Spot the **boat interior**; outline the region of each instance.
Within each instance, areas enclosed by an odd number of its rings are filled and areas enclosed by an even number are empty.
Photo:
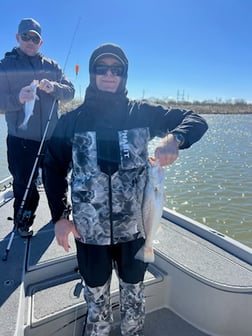
[[[145,327],[145,335],[171,336],[252,336],[252,249],[212,229],[168,209],[164,209],[161,227],[154,240],[155,254],[155,263],[149,264],[145,279],[146,318]],[[0,314],[1,336],[47,336],[52,335],[59,336],[82,335],[86,314],[86,305],[83,295],[83,283],[78,271],[73,237],[71,237],[71,252],[67,253],[55,242],[53,225],[50,220],[50,214],[42,185],[40,191],[40,202],[33,227],[34,231],[33,237],[24,239],[15,234],[9,250],[7,260],[1,260],[0,284],[1,282],[0,299],[1,305]],[[5,254],[13,228],[13,200],[10,180],[5,179],[1,184],[0,199],[1,225],[0,230],[1,241],[0,246],[1,257]],[[115,274],[113,274],[111,293],[111,303],[113,310],[114,321],[111,332],[112,336],[120,335],[120,311],[118,282]]]

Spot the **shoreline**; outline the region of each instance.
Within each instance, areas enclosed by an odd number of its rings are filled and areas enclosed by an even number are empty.
[[[183,104],[176,104],[175,106],[178,108],[194,110],[193,111],[199,114],[224,114],[226,115],[243,114],[245,115],[252,114],[252,106],[248,107],[237,107],[230,105],[223,106],[221,105],[217,105],[213,106],[207,105],[201,106],[203,105],[199,105],[189,104],[191,105]]]
[[[231,104],[233,103],[231,103],[197,102],[182,102],[168,101],[153,99],[146,100],[147,101],[160,104],[169,107],[185,109],[193,110],[195,112],[199,114],[252,114],[252,104],[248,104],[243,102]]]
[[[167,101],[159,99],[152,98],[148,99],[137,99],[134,101],[140,101],[162,105],[166,107],[177,108],[183,109],[192,110],[196,113],[201,114],[224,114],[228,115],[239,114],[243,114],[245,115],[252,114],[252,104],[242,103],[229,104],[225,103],[220,103],[198,102],[183,102]],[[60,113],[65,113],[71,111],[79,106],[84,102],[77,99],[75,99],[70,102],[60,104]],[[0,110],[0,114],[4,114],[4,112]]]
[[[201,114],[227,114],[225,115],[242,114],[246,115],[248,114],[252,114],[252,104],[242,103],[229,104],[225,103],[220,103],[198,102],[181,102],[169,101],[152,98],[148,99],[135,99],[135,101],[141,101],[146,102],[163,105],[167,107],[186,109],[192,110],[196,113]],[[82,101],[75,99],[69,103],[61,104],[61,112],[64,113],[68,111],[72,110],[82,104]]]

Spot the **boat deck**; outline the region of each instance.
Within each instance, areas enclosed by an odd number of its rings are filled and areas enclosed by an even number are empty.
[[[154,265],[150,265],[145,279],[146,289],[146,307],[147,313],[145,329],[145,336],[153,335],[194,336],[218,335],[211,332],[212,324],[219,313],[218,309],[207,316],[204,306],[214,304],[217,299],[217,294],[222,296],[220,310],[226,310],[226,322],[237,317],[229,309],[233,299],[232,293],[236,293],[238,300],[247,293],[252,294],[252,266],[247,262],[241,260],[184,228],[176,225],[166,219],[162,219],[162,228],[155,241],[156,261]],[[16,235],[13,241],[7,261],[0,261],[1,265],[0,279],[1,285],[0,299],[1,305],[0,315],[1,335],[6,336],[22,335],[29,336],[59,335],[63,336],[80,335],[86,311],[86,307],[83,299],[81,279],[77,271],[74,241],[71,237],[71,252],[66,254],[62,248],[57,245],[54,236],[53,226],[50,221],[49,211],[43,190],[40,191],[41,198],[34,225],[34,236],[30,239],[23,239]],[[13,225],[13,221],[8,219],[12,214],[12,199],[1,206],[0,247],[0,254],[4,254]],[[115,321],[111,335],[119,335],[119,296],[117,278],[113,276],[112,289],[112,304]],[[239,336],[251,336],[246,332],[248,319],[252,329],[251,315],[251,303],[246,301],[248,312],[243,316],[244,321],[237,322],[241,327]],[[195,279],[199,296],[194,298],[190,295],[195,291]],[[246,320],[246,330],[241,328]],[[172,276],[177,275],[175,284]],[[222,328],[224,326],[217,326],[217,331]],[[225,336],[239,335],[230,333]],[[206,297],[209,302],[205,303]],[[207,295],[205,289],[207,285]]]

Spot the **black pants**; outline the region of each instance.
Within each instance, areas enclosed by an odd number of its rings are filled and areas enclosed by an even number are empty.
[[[111,245],[107,245],[103,246],[86,244],[76,241],[77,251],[77,256],[80,273],[82,276],[86,284],[91,287],[95,287],[104,285],[111,275],[114,263],[115,264],[119,278],[127,283],[136,284],[143,280],[147,265],[147,264],[134,258],[136,253],[144,243],[144,239],[138,239],[133,241]]]
[[[34,165],[38,152],[40,146],[40,142],[31,140],[28,140],[8,135],[7,140],[7,152],[8,166],[9,170],[13,177],[14,206],[14,217],[15,219],[22,203],[24,196]],[[24,207],[24,209],[31,212],[30,218],[32,219],[37,208],[39,200],[39,194],[35,184],[38,172],[38,168],[34,175],[29,189]],[[42,156],[39,160],[39,165],[42,166]],[[33,223],[29,223],[30,225]]]

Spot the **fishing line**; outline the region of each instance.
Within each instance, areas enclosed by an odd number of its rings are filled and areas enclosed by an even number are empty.
[[[73,45],[75,38],[76,35],[80,24],[81,18],[80,16],[79,18],[76,25],[72,38],[68,52],[67,56],[66,57],[65,63],[63,67],[63,72],[65,72],[65,69],[68,62],[69,57],[71,53]]]

